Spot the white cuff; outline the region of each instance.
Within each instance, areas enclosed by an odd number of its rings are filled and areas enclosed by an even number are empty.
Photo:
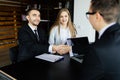
[[[52,49],[53,45],[50,45],[49,47],[49,51],[48,52],[52,53]]]
[[[69,53],[70,57],[74,56],[72,51],[72,47],[70,47],[70,49]]]

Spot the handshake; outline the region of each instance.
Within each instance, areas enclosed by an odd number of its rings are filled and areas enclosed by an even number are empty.
[[[71,46],[65,45],[53,45],[52,49],[53,53],[59,53],[60,55],[68,53],[71,49]]]

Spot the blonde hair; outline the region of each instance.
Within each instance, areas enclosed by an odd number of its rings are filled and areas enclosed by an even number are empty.
[[[76,30],[71,20],[71,18],[69,10],[66,8],[62,8],[59,12],[58,14],[55,22],[52,26],[50,31],[51,33],[51,31],[54,27],[58,26],[58,32],[60,35],[60,23],[59,22],[61,13],[64,12],[66,12],[68,15],[68,21],[67,25],[69,28],[72,39],[74,37],[76,37]]]

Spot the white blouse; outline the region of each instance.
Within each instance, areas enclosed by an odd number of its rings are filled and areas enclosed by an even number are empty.
[[[67,38],[71,38],[71,36],[69,28],[64,28],[60,27],[60,35],[58,32],[58,26],[57,26],[53,28],[50,34],[49,39],[49,44],[54,45],[52,44],[58,45],[62,44],[66,44],[67,40]]]

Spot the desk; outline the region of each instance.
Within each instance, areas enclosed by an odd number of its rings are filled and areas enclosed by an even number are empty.
[[[53,63],[38,59],[35,58],[33,59],[18,63],[10,65],[0,68],[0,70],[4,71],[5,72],[18,80],[75,80],[75,74],[77,70],[76,69],[74,64],[71,64],[72,61],[70,60],[69,55],[64,55],[64,59],[63,59],[60,61]]]

